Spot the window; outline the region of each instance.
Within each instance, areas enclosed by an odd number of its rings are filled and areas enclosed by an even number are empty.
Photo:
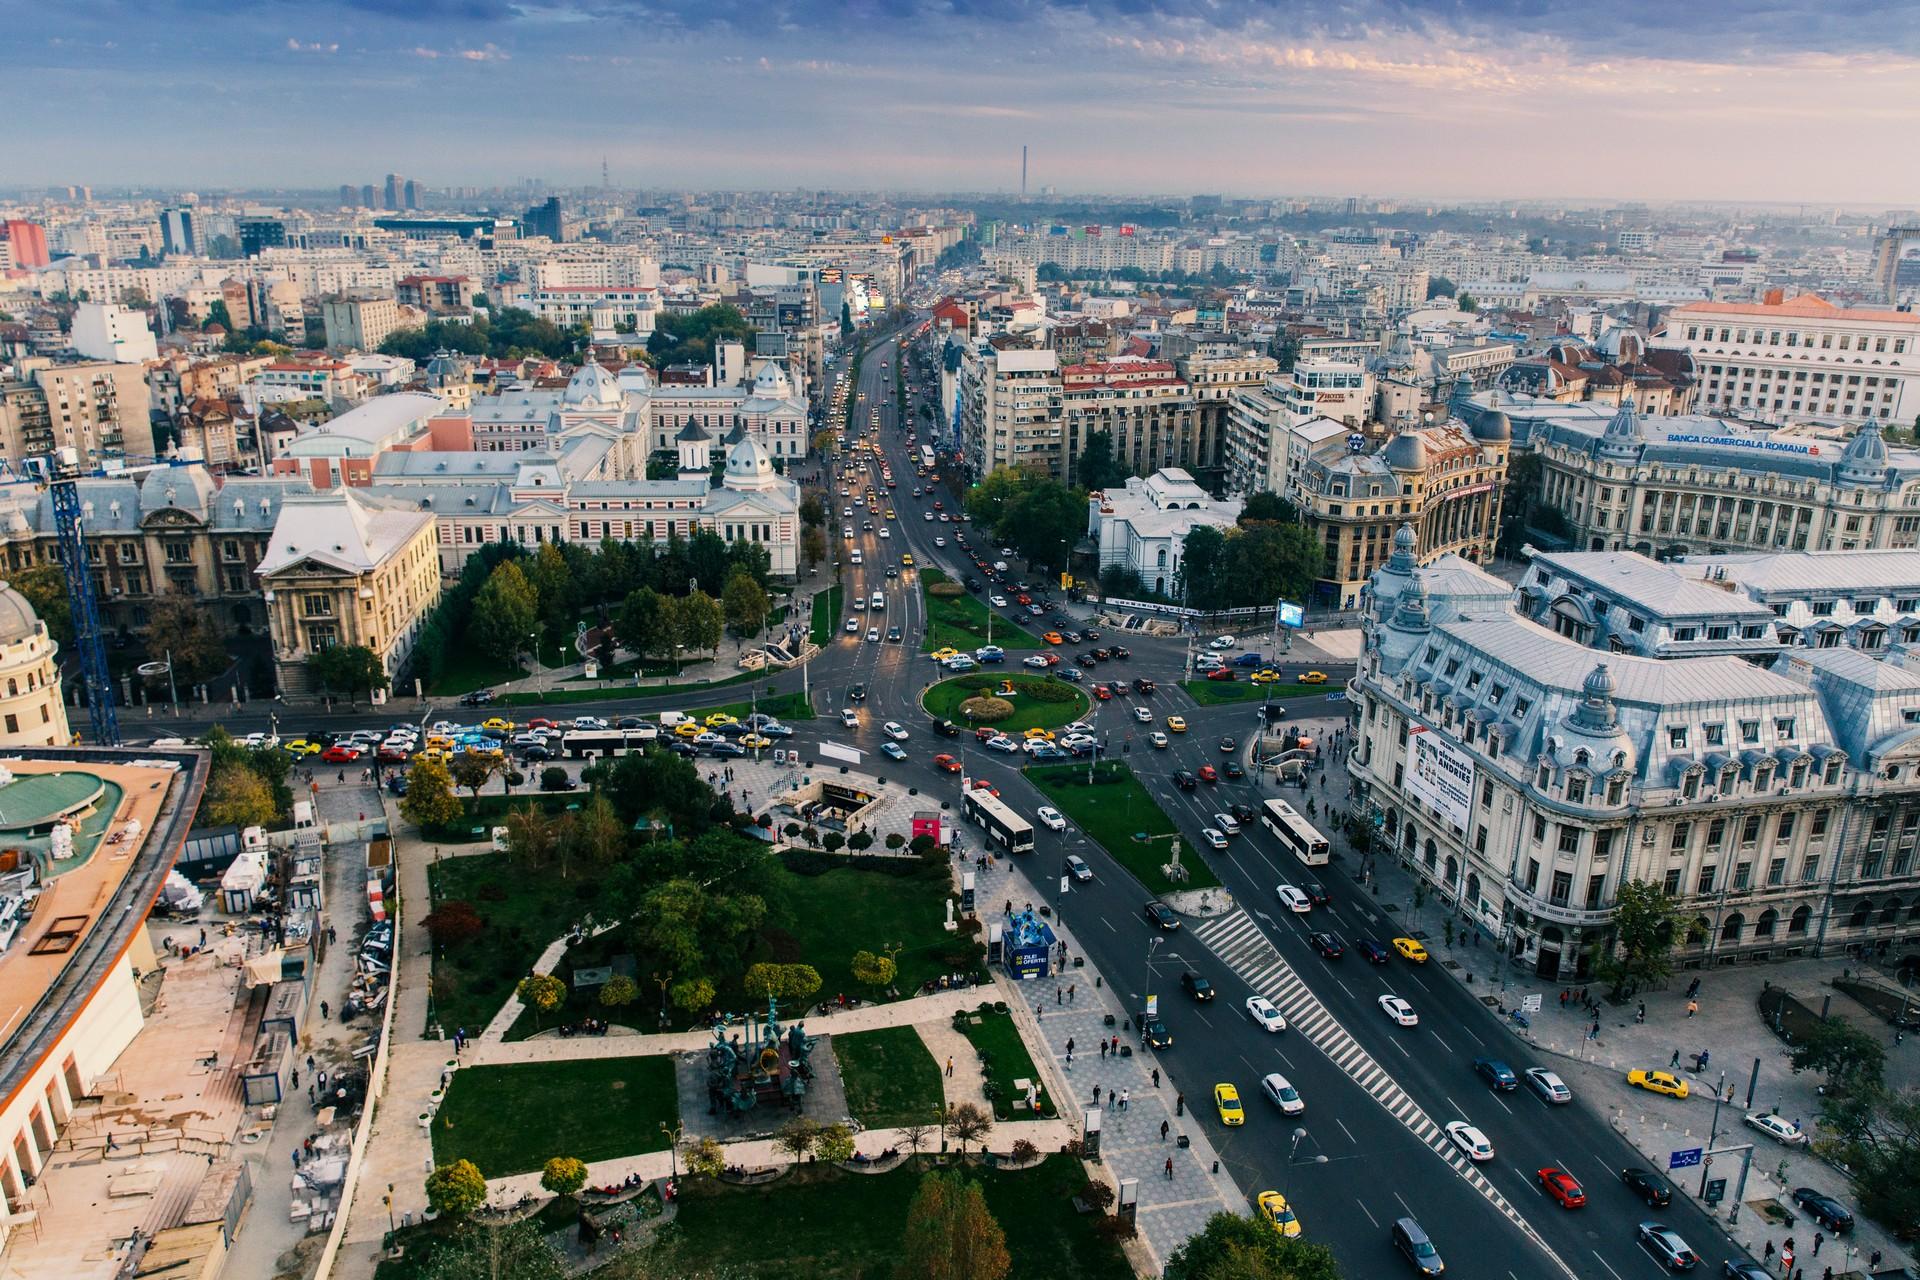
[[[1740,739],[1743,744],[1757,744],[1760,736],[1760,723],[1756,720],[1741,720],[1739,724]]]
[[[1492,806],[1494,795],[1491,779],[1483,779],[1481,793],[1481,805],[1488,807]]]
[[[1678,751],[1688,749],[1688,729],[1684,726],[1668,726],[1669,748]]]
[[[1624,781],[1622,776],[1617,774],[1609,778],[1607,790],[1607,804],[1612,805],[1617,805],[1621,803],[1624,791]]]
[[[1557,906],[1567,906],[1571,889],[1572,874],[1566,871],[1555,871],[1552,876],[1550,892],[1550,902]]]
[[[1754,814],[1747,817],[1742,826],[1741,843],[1746,846],[1751,846],[1757,842],[1762,824],[1762,815]]]
[[[1546,833],[1546,821],[1543,816],[1536,814],[1533,819],[1533,840],[1537,842],[1544,840]]]
[[[1821,858],[1817,855],[1811,855],[1803,860],[1802,869],[1802,883],[1812,883],[1818,879]]]
[[[1775,718],[1775,724],[1776,740],[1783,742],[1791,740],[1795,735],[1795,720],[1790,717]]]
[[[1529,894],[1537,890],[1540,865],[1537,859],[1529,858],[1524,887]]]
[[[1717,871],[1717,866],[1705,866],[1700,870],[1696,887],[1696,892],[1703,895],[1713,893]]]
[[[1702,725],[1705,745],[1709,747],[1718,747],[1724,744],[1724,725],[1717,723]]]
[[[1577,804],[1586,802],[1587,784],[1586,774],[1574,773],[1569,776],[1567,784],[1567,798],[1569,802]]]
[[[1672,829],[1670,843],[1670,852],[1678,853],[1684,850],[1689,840],[1691,823],[1686,822],[1677,822]]]
[[[1476,852],[1482,854],[1486,852],[1488,840],[1488,828],[1484,825],[1479,825],[1476,830],[1474,846]]]
[[[1823,808],[1815,811],[1811,820],[1810,831],[1810,839],[1817,840],[1823,839],[1827,833],[1830,819],[1830,810]]]
[[[1591,875],[1588,882],[1585,906],[1587,910],[1596,910],[1601,908],[1606,877],[1603,873]]]
[[[1563,854],[1575,855],[1580,851],[1580,828],[1565,824],[1560,824],[1558,828],[1558,838],[1557,843],[1558,851]]]
[[[1602,829],[1594,832],[1594,842],[1593,857],[1595,861],[1604,860],[1609,854],[1616,832],[1612,829]]]
[[[1776,840],[1785,841],[1790,840],[1794,832],[1796,821],[1796,816],[1792,811],[1781,813],[1777,819],[1776,834]]]
[[[1732,885],[1733,891],[1744,891],[1750,887],[1752,863],[1748,862],[1741,862],[1736,864]]]
[[[1679,895],[1681,883],[1681,871],[1676,868],[1667,871],[1664,879],[1663,888],[1665,893],[1671,898]]]
[[[1722,818],[1715,818],[1710,822],[1706,842],[1707,848],[1716,850],[1721,848],[1724,841],[1726,826],[1726,820]]]

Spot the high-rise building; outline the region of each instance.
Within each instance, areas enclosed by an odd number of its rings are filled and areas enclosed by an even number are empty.
[[[420,206],[420,190],[418,180],[408,179],[404,182],[403,191],[404,207],[408,210],[418,210]]]
[[[50,456],[58,448],[75,448],[83,462],[94,464],[109,458],[149,458],[155,454],[149,407],[149,394],[142,366],[101,361],[82,361],[59,364],[36,363],[23,383],[0,383],[0,454],[16,462],[25,458]]]
[[[280,217],[271,215],[250,215],[235,219],[235,226],[243,257],[256,257],[264,248],[285,246],[287,242],[286,224]]]
[[[350,298],[328,299],[321,304],[328,348],[336,350],[375,351],[398,324],[398,305],[392,297],[358,299]]]
[[[356,204],[355,189],[351,184],[342,183],[339,188],[339,204],[344,208],[351,208]]]
[[[402,189],[402,179],[397,174],[389,173],[385,178],[383,195],[384,199],[384,209],[398,211],[402,208],[401,202],[403,194]]]
[[[163,251],[168,254],[195,256],[202,252],[194,210],[186,207],[167,208],[161,215],[161,224]]]
[[[550,197],[541,204],[529,208],[524,219],[524,234],[530,237],[543,235],[558,244],[565,239],[565,220],[559,197]]]
[[[85,357],[119,363],[136,363],[157,359],[157,346],[144,312],[109,303],[84,302],[80,304],[72,321],[72,341],[75,350]]]
[[[51,262],[44,228],[38,224],[24,220],[8,220],[0,227],[11,246],[11,255],[15,266],[27,268],[47,266]]]
[[[1897,306],[1910,306],[1920,302],[1920,226],[1890,227],[1877,246],[1873,276],[1885,291],[1885,301]]]
[[[370,209],[375,208],[375,187],[371,184],[364,184],[360,189],[360,206]]]

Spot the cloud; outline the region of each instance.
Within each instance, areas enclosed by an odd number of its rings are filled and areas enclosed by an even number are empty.
[[[473,62],[508,61],[512,56],[490,42],[479,48],[471,48],[459,50],[456,55],[462,59]]]
[[[341,46],[336,42],[326,43],[314,42],[304,43],[294,38],[287,38],[286,47],[289,52],[330,55],[337,53]]]

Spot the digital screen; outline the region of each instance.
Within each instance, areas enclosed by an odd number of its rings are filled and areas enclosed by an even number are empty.
[[[1285,602],[1281,602],[1278,607],[1279,622],[1283,626],[1297,629],[1303,627],[1304,621],[1304,611],[1301,605]]]

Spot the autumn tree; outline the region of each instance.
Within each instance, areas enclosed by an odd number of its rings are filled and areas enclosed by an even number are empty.
[[[1243,1214],[1214,1213],[1200,1233],[1191,1237],[1168,1257],[1163,1272],[1164,1280],[1341,1280],[1341,1272],[1333,1253],[1327,1246],[1281,1235],[1268,1224]]]
[[[599,999],[602,1006],[611,1009],[621,1009],[634,1003],[639,994],[638,986],[632,978],[621,974],[615,974],[601,988]]]
[[[236,761],[221,764],[212,771],[202,799],[201,820],[204,825],[229,825],[238,827],[265,826],[275,818],[276,808],[271,787],[255,771]]]
[[[436,1167],[426,1180],[425,1188],[430,1207],[438,1213],[455,1217],[464,1217],[485,1203],[487,1191],[485,1179],[478,1168],[469,1160],[462,1159],[449,1164]]]
[[[435,943],[444,946],[459,945],[477,937],[484,929],[484,922],[470,902],[460,899],[449,899],[440,903],[422,921]]]
[[[560,1007],[566,997],[566,988],[560,979],[550,974],[535,973],[521,979],[516,986],[516,994],[523,1004],[536,1012],[536,1027],[542,1015],[549,1013]]]
[[[815,1151],[819,1158],[825,1162],[837,1164],[852,1160],[856,1147],[853,1132],[844,1123],[835,1123],[822,1128],[815,1141]]]
[[[988,1209],[979,1185],[966,1179],[957,1171],[933,1171],[923,1178],[909,1207],[906,1227],[894,1273],[898,1280],[1000,1280],[1012,1269],[1004,1232]]]
[[[538,804],[528,804],[510,811],[505,822],[507,852],[514,862],[529,871],[543,871],[554,863],[558,841],[555,821]]]
[[[543,1188],[559,1196],[572,1196],[584,1186],[588,1175],[587,1165],[577,1158],[566,1156],[556,1156],[546,1161],[542,1171],[541,1184]]]
[[[889,957],[862,950],[852,956],[851,971],[855,979],[866,985],[883,988],[892,982],[896,972],[895,962]]]
[[[488,755],[475,751],[465,751],[454,757],[450,771],[453,782],[462,789],[468,790],[476,803],[480,792],[496,770],[496,762]]]
[[[960,1144],[964,1156],[971,1142],[983,1140],[993,1125],[992,1115],[976,1104],[969,1102],[957,1104],[949,1104],[943,1118],[943,1128],[948,1135]]]
[[[149,655],[172,662],[176,688],[183,689],[191,684],[207,680],[225,670],[231,661],[224,648],[217,627],[210,615],[193,598],[172,593],[150,608],[146,639]]]
[[[686,1142],[681,1149],[681,1159],[690,1173],[706,1177],[718,1177],[725,1169],[727,1161],[725,1149],[715,1138],[703,1136]]]
[[[800,1115],[792,1118],[775,1134],[776,1146],[793,1156],[796,1166],[813,1147],[820,1134],[820,1125],[810,1117]]]
[[[421,755],[413,758],[408,769],[408,787],[399,804],[401,815],[421,828],[444,827],[460,816],[462,807],[454,791],[452,778],[446,764],[436,757]]]

